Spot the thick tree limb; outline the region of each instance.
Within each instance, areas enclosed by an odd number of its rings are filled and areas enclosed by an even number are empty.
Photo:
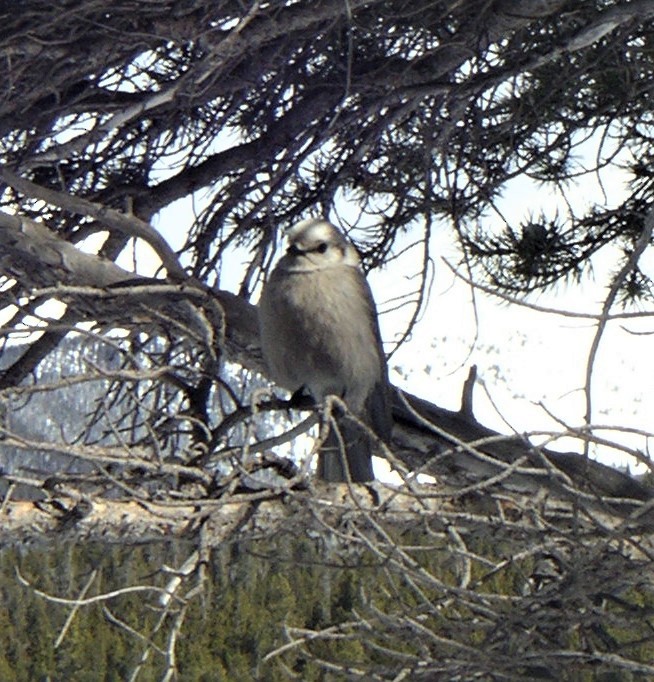
[[[234,295],[228,292],[210,292],[205,286],[190,280],[180,284],[167,284],[163,281],[137,277],[110,261],[81,251],[37,222],[0,212],[0,271],[13,278],[43,301],[49,298],[63,299],[77,316],[77,321],[99,320],[107,324],[134,321],[134,309],[126,309],[124,296],[129,295],[135,303],[141,303],[139,316],[141,320],[156,319],[166,299],[175,303],[174,319],[181,321],[202,337],[207,335],[206,322],[188,301],[193,300],[200,306],[203,302],[210,307],[216,302],[225,316],[225,323],[213,316],[214,332],[225,331],[224,350],[237,361],[252,344],[257,334],[256,312],[252,307],[242,306]],[[255,366],[261,367],[260,353],[253,352]],[[216,341],[216,351],[224,343]],[[15,374],[15,379],[22,379],[19,374]]]
[[[327,525],[337,527],[344,522],[373,527],[375,523],[390,524],[398,529],[420,525],[422,517],[432,518],[433,530],[456,520],[461,533],[480,525],[496,533],[501,522],[494,501],[482,495],[468,496],[464,514],[459,503],[458,489],[442,483],[436,496],[432,494],[432,486],[415,486],[411,489],[394,488],[377,482],[367,486],[319,483],[307,491],[291,490],[230,495],[223,499],[196,500],[192,503],[161,503],[146,501],[73,498],[62,495],[36,502],[6,500],[1,509],[0,540],[3,546],[47,541],[56,535],[62,542],[68,539],[126,545],[175,539],[200,540],[204,549],[217,547],[236,539],[242,541],[262,535],[271,536],[279,529],[304,535]],[[588,528],[599,526],[619,532],[650,532],[654,527],[654,515],[651,508],[626,528],[621,516],[577,500],[565,502],[545,496],[537,498],[527,494],[513,496],[511,523],[507,522],[507,533],[521,530],[537,537],[543,531],[529,514],[530,508],[539,519],[545,519],[562,530],[569,527],[579,504],[585,513],[576,522]]]
[[[138,218],[70,194],[59,192],[40,186],[35,183],[20,177],[6,167],[0,167],[0,178],[12,187],[28,197],[40,199],[74,214],[93,217],[108,228],[116,231],[130,238],[140,239],[149,244],[161,260],[170,277],[174,279],[185,278],[185,273],[180,264],[177,256],[162,236],[148,223]]]

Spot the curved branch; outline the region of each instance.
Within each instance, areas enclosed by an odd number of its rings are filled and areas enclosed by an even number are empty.
[[[75,214],[94,217],[104,225],[119,232],[127,237],[140,239],[149,244],[160,258],[170,277],[177,279],[184,279],[186,275],[175,253],[161,235],[148,223],[132,215],[127,215],[118,211],[76,196],[46,188],[19,176],[6,167],[0,166],[0,179],[4,180],[10,186],[29,197],[40,199]]]
[[[644,217],[642,231],[635,243],[634,248],[621,269],[614,278],[605,300],[598,320],[597,329],[592,341],[587,361],[584,391],[586,404],[585,421],[589,426],[592,422],[592,398],[591,394],[593,371],[597,354],[602,337],[609,319],[610,311],[626,278],[635,267],[646,249],[651,243],[654,226],[654,204]],[[585,454],[588,454],[588,443],[586,443]]]

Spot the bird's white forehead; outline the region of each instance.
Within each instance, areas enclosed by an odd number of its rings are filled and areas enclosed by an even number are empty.
[[[316,218],[310,218],[299,222],[289,228],[286,232],[286,236],[291,243],[301,239],[318,241],[331,239],[335,236],[342,237],[336,228],[324,219]]]
[[[322,243],[328,244],[331,248],[326,252],[321,250],[318,255],[313,254],[313,267],[316,267],[316,256],[323,265],[336,263],[359,268],[360,262],[359,255],[354,247],[335,226],[322,218],[311,218],[297,223],[285,232],[290,245],[300,246],[300,251],[311,252]]]

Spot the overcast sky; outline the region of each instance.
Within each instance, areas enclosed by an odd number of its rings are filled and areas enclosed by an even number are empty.
[[[471,364],[478,366],[480,384],[475,389],[474,411],[479,421],[502,432],[565,431],[564,423],[574,428],[583,425],[586,406],[584,390],[589,353],[596,330],[596,321],[544,313],[506,302],[477,290],[473,294],[469,285],[457,278],[442,261],[437,260],[433,291],[414,338],[396,353],[391,362],[394,382],[443,407],[457,409],[460,404],[461,390]],[[610,321],[602,337],[593,372],[593,424],[648,430],[654,407],[654,361],[651,349],[654,321],[650,315],[635,319]],[[621,265],[617,249],[608,246],[593,258],[593,275],[580,283],[562,284],[547,292],[532,295],[526,300],[543,308],[584,313],[600,313],[612,276]],[[542,206],[558,204],[565,215],[565,202],[529,182],[514,182],[500,203],[502,213],[515,225]],[[596,178],[588,177],[569,193],[578,209],[604,197]],[[445,226],[434,236],[434,251],[454,265],[460,260],[450,230]],[[610,189],[609,203],[616,204],[625,194],[623,173],[609,169],[601,179]],[[644,451],[648,441],[643,435],[603,431],[600,435]],[[594,449],[601,460],[617,464],[635,464],[619,453],[605,447]],[[385,272],[370,277],[381,308],[385,296]],[[547,444],[555,449],[581,451],[581,443],[558,438]],[[392,319],[381,319],[384,338],[393,338]],[[651,254],[641,261],[644,271],[654,275]],[[501,224],[496,217],[489,215],[486,219]]]

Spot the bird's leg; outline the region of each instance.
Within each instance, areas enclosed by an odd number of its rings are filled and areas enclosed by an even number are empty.
[[[316,402],[312,395],[307,390],[305,385],[301,385],[292,395],[288,401],[289,409],[307,410],[312,409],[316,406]]]

